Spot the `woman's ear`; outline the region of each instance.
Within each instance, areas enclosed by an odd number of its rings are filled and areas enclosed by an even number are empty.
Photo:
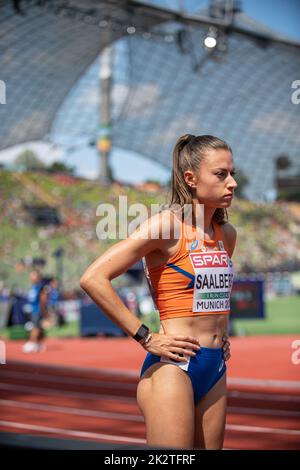
[[[186,170],[183,175],[186,183],[190,188],[195,188],[196,186],[196,179],[194,175],[193,171],[189,170]]]

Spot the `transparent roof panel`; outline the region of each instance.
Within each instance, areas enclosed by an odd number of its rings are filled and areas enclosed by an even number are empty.
[[[99,74],[102,64],[102,49],[111,41],[113,45],[112,134],[114,146],[139,153],[170,168],[174,143],[179,136],[187,132],[194,134],[212,134],[225,139],[233,148],[236,166],[244,171],[250,180],[248,195],[254,199],[261,199],[274,186],[274,160],[281,154],[287,154],[296,168],[299,164],[300,146],[300,106],[292,101],[292,83],[299,78],[300,62],[299,47],[277,43],[276,39],[265,42],[236,31],[226,35],[219,31],[216,48],[211,52],[202,45],[208,30],[206,24],[184,23],[139,10],[132,16],[122,9],[122,2],[73,1],[69,2],[73,10],[62,9],[58,12],[31,2],[23,2],[26,8],[26,15],[15,15],[10,1],[0,1],[0,79],[6,83],[7,103],[0,106],[0,150],[21,142],[42,139],[57,143],[91,141],[99,132],[100,89]],[[240,12],[238,21],[253,28],[256,24]],[[127,28],[134,20],[136,29],[134,34],[128,34]],[[100,7],[91,14],[90,7]],[[262,31],[261,26],[257,24],[257,31]]]

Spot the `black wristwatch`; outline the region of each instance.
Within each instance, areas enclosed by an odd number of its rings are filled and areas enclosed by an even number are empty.
[[[145,324],[142,324],[137,331],[133,337],[133,339],[134,339],[139,342],[146,338],[149,333],[150,330],[149,329]]]

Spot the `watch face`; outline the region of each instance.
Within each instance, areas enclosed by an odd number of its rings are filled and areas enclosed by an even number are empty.
[[[138,331],[134,337],[134,339],[136,339],[138,341],[142,340],[148,333],[149,332],[149,328],[142,324]]]
[[[147,335],[149,330],[147,327],[143,326],[142,327],[140,331],[139,332],[139,336],[140,334],[141,338],[145,337],[146,333]]]

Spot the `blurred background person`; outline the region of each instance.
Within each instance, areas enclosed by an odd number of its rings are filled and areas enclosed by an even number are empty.
[[[47,301],[48,293],[39,271],[35,270],[29,273],[31,285],[31,287],[28,292],[27,299],[31,306],[31,316],[32,328],[30,332],[29,340],[24,344],[22,349],[24,353],[38,352],[44,349],[44,346],[42,345],[42,341],[44,337],[44,333],[41,322],[43,314],[45,315],[47,307]]]
[[[61,297],[59,282],[58,278],[53,277],[50,281],[48,287],[48,292],[47,309],[49,318],[52,326],[57,326],[59,327],[65,324],[64,318],[62,314],[59,309],[59,301]]]

